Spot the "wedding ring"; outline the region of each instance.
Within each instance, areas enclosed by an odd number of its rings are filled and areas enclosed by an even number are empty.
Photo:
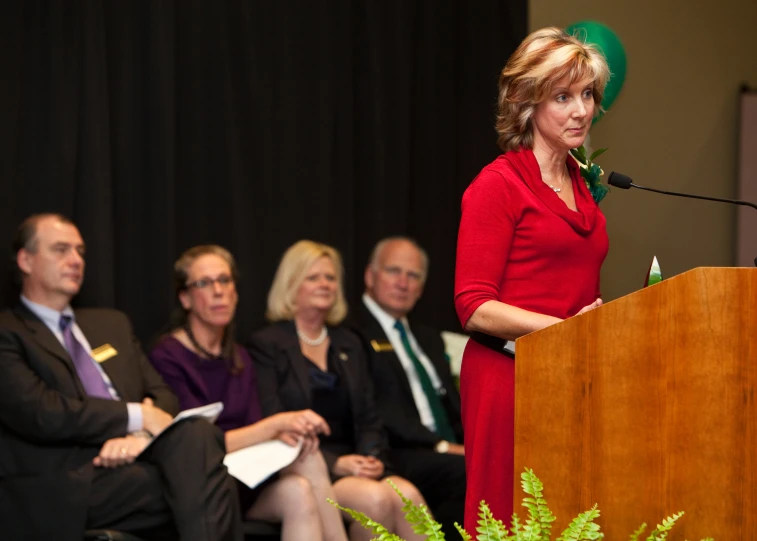
[[[121,451],[121,455],[126,455],[127,451],[127,449],[123,447],[119,450]]]

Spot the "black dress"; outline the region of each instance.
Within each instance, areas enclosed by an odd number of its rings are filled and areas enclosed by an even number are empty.
[[[284,411],[293,411],[310,408],[324,417],[332,430],[332,434],[321,439],[321,450],[331,473],[339,456],[353,454],[377,456],[384,464],[388,475],[387,440],[375,406],[373,388],[364,350],[359,338],[351,331],[343,327],[329,327],[331,344],[327,354],[327,371],[322,371],[302,354],[294,323],[290,321],[281,321],[254,333],[247,344],[256,367],[263,412],[265,416]]]

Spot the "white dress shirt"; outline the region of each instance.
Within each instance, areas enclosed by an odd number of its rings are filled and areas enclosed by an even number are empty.
[[[385,311],[366,293],[362,299],[366,307],[379,323],[386,335],[406,374],[417,410],[422,424],[434,433],[436,430],[436,424],[427,398],[413,363],[406,351],[401,339],[400,333],[394,326],[397,320]],[[435,389],[439,390],[442,386],[441,381],[432,363],[420,347],[413,334],[407,319],[403,317],[401,321],[405,328],[411,348],[425,369]]]

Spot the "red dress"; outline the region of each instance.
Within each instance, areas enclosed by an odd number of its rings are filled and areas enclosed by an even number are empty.
[[[600,268],[609,248],[605,219],[581,178],[578,167],[571,157],[567,161],[578,211],[571,211],[552,189],[542,181],[540,169],[532,151],[521,149],[500,156],[480,172],[463,195],[456,261],[455,304],[460,321],[464,325],[479,306],[489,300],[497,300],[527,310],[562,318],[570,317],[599,297]],[[515,361],[470,339],[462,361],[461,390],[467,481],[465,529],[475,535],[479,503],[485,499],[496,518],[508,524],[513,510],[514,473],[513,469]]]

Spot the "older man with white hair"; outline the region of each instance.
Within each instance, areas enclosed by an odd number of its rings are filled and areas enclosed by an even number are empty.
[[[374,249],[365,273],[365,291],[353,327],[363,340],[370,360],[378,408],[389,434],[392,466],[419,487],[436,517],[445,527],[445,531],[454,531],[453,523],[463,521],[465,485],[465,464],[459,394],[451,374],[440,332],[412,320],[409,315],[422,294],[428,269],[428,258],[424,250],[410,238],[390,237],[379,242]]]

